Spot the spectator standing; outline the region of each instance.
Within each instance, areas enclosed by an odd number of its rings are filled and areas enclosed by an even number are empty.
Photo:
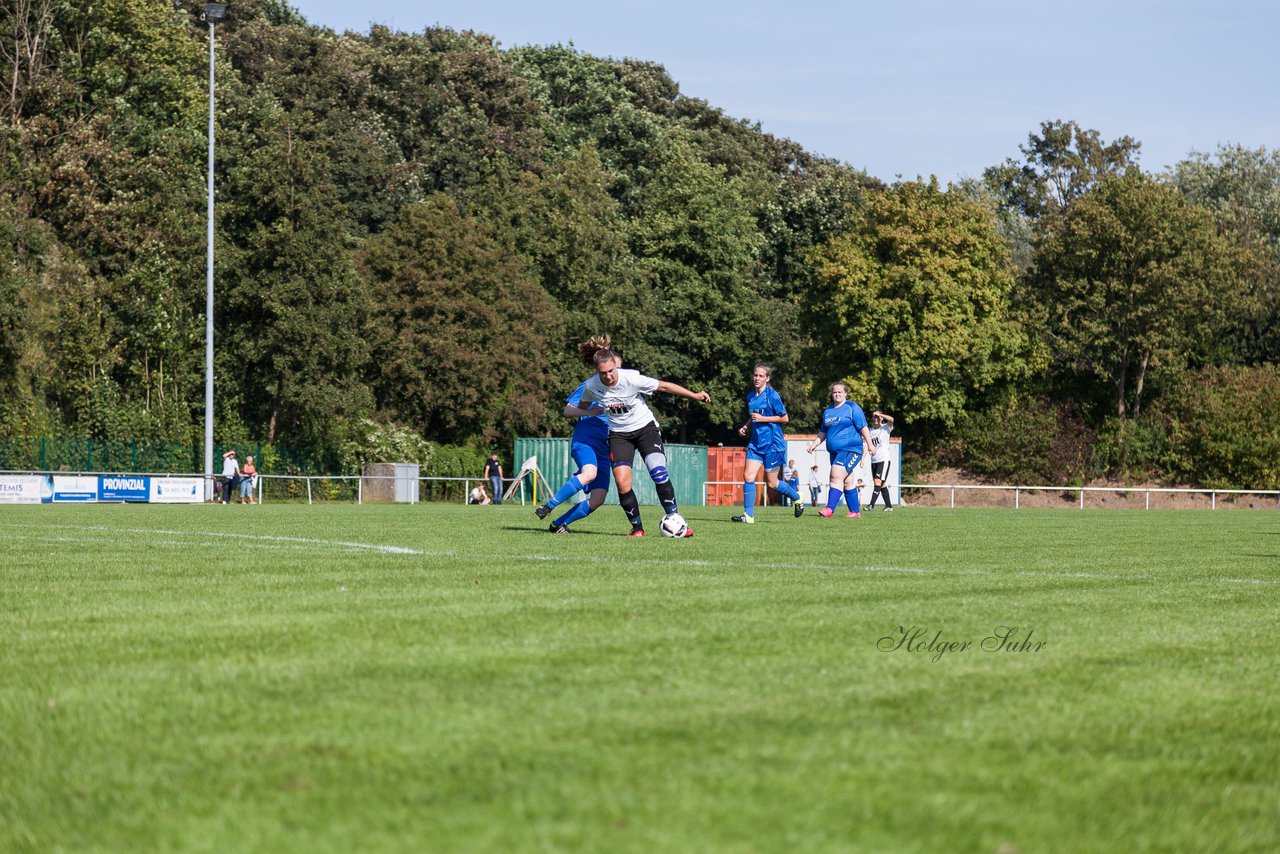
[[[244,465],[240,471],[241,476],[240,487],[240,503],[255,504],[254,493],[257,481],[257,472],[253,455],[248,455]]]
[[[811,496],[811,505],[818,505],[821,488],[821,483],[818,466],[815,463],[810,470],[808,484]]]
[[[490,484],[492,493],[492,502],[498,505],[502,504],[504,474],[497,453],[493,453],[486,463],[484,473]]]
[[[222,487],[222,503],[228,505],[231,501],[232,492],[237,483],[240,469],[236,457],[236,451],[233,449],[223,453]]]

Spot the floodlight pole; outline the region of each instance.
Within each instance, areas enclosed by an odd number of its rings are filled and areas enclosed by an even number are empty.
[[[214,408],[213,378],[214,368],[214,163],[215,141],[214,113],[215,103],[215,25],[225,12],[225,5],[206,4],[204,17],[209,26],[209,100],[207,168],[207,237],[205,392],[204,446],[205,501],[213,499],[213,488],[214,462],[213,458]]]

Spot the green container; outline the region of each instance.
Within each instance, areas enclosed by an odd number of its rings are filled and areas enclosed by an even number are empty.
[[[686,506],[702,506],[705,501],[704,483],[707,478],[707,451],[704,446],[667,443],[665,447],[670,475],[675,488],[678,504]],[[510,475],[519,472],[524,461],[536,455],[538,467],[553,490],[557,490],[576,470],[570,455],[570,440],[566,438],[518,438],[515,443]],[[655,487],[642,461],[637,459],[633,477],[633,488],[641,505],[659,505]],[[519,500],[533,502],[532,479],[526,476],[519,491],[512,498]],[[612,481],[605,503],[618,504],[616,486]],[[537,499],[539,503],[546,501],[543,488],[539,485]]]

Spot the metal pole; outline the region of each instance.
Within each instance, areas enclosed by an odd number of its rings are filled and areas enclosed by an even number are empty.
[[[214,162],[215,140],[214,117],[215,93],[215,24],[209,20],[209,97],[207,175],[207,252],[206,319],[204,459],[206,475],[214,474],[213,463],[214,402],[213,385],[214,345]],[[212,481],[208,480],[205,499],[212,499]]]

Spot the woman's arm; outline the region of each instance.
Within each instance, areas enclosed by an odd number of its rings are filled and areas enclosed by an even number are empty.
[[[702,402],[710,402],[711,398],[708,392],[704,391],[694,392],[678,384],[660,379],[656,390],[659,391],[673,394]]]

